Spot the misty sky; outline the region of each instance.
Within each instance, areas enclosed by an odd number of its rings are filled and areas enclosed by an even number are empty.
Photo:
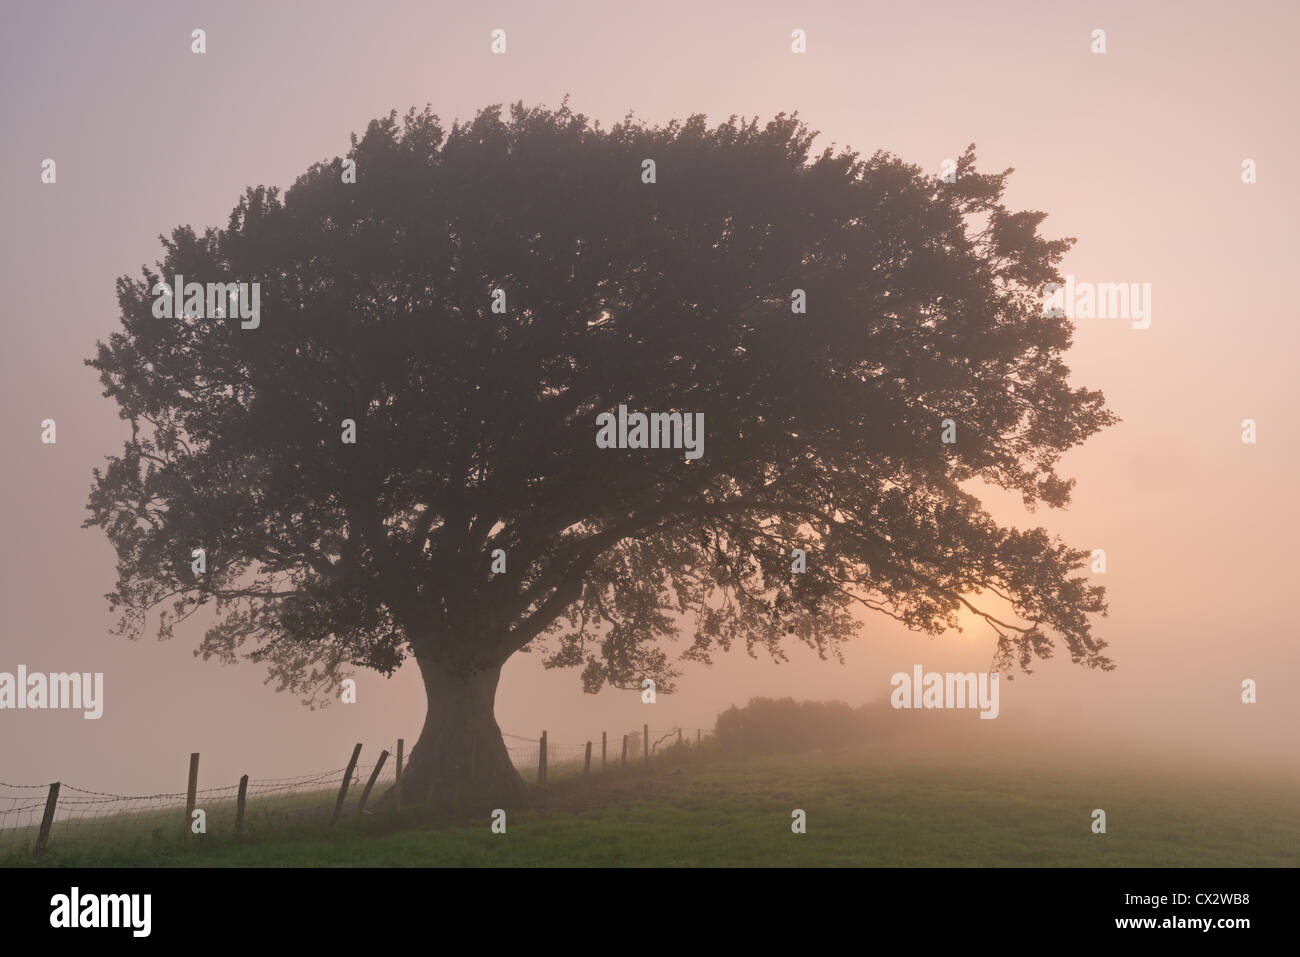
[[[607,126],[631,111],[655,124],[702,111],[712,120],[798,111],[826,144],[889,151],[932,171],[974,141],[984,171],[1014,167],[1007,204],[1050,213],[1042,232],[1079,239],[1061,267],[1083,281],[1151,283],[1152,326],[1135,331],[1126,319],[1080,319],[1070,360],[1074,383],[1100,389],[1123,421],[1067,455],[1064,472],[1079,479],[1069,510],[1028,515],[1007,495],[987,499],[1000,520],[1044,525],[1078,547],[1106,549],[1111,616],[1095,625],[1119,670],[1087,673],[1060,657],[1003,686],[1000,719],[980,723],[991,737],[1024,728],[1214,757],[1239,756],[1294,769],[1300,716],[1294,573],[1298,535],[1297,304],[1289,292],[1297,251],[1296,3],[1088,3],[1057,11],[1037,2],[900,4],[752,2],[716,11],[704,3],[508,3],[71,3],[0,0],[0,200],[5,339],[0,354],[4,494],[0,504],[0,671],[104,671],[105,717],[89,722],[78,712],[0,712],[0,781],[23,784],[55,781],[129,794],[182,789],[189,751],[204,753],[201,786],[342,767],[355,740],[372,756],[400,736],[415,742],[426,704],[413,661],[392,680],[362,673],[358,704],[312,712],[266,685],[258,665],[225,668],[192,657],[204,624],[193,620],[170,644],[110,638],[114,554],[100,530],[81,530],[92,471],[129,432],[83,359],[118,326],[114,280],[162,257],[157,237],[179,224],[222,226],[245,186],[288,185],[313,162],[342,154],[371,118],[429,103],[447,125],[491,103],[569,104]],[[504,669],[496,712],[504,732],[573,743],[638,727],[711,726],[718,711],[759,694],[865,701],[886,696],[894,671],[985,669],[994,635],[978,627],[933,641],[877,616],[839,666],[795,649],[785,665],[735,652],[710,668],[688,667],[679,693],[648,707],[631,691],[583,695],[576,671],[544,671],[535,657],[517,656]],[[1259,704],[1240,704],[1241,680],[1259,681]],[[489,53],[492,29],[507,30],[508,54]],[[57,185],[40,183],[42,159],[58,161]],[[57,445],[39,442],[43,418],[57,420]],[[808,54],[790,53],[792,29],[807,30]],[[207,54],[190,53],[190,31],[207,30]],[[1258,444],[1241,443],[1242,419],[1258,422]],[[1090,33],[1104,28],[1109,52],[1090,54]],[[1244,158],[1258,162],[1258,184],[1240,182]]]

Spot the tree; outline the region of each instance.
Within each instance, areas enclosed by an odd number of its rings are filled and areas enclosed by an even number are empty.
[[[86,525],[104,528],[118,552],[120,631],[138,638],[156,609],[159,637],[205,606],[216,615],[196,654],[265,662],[281,688],[320,699],[355,666],[390,674],[410,656],[419,664],[430,705],[405,778],[410,799],[519,801],[524,793],[493,716],[500,667],[519,650],[540,651],[548,665],[581,667],[583,688],[638,687],[645,677],[671,692],[680,660],[702,661],[737,642],[778,655],[787,640],[836,656],[866,608],[935,634],[968,609],[996,630],[996,667],[1027,667],[1062,643],[1075,663],[1109,670],[1089,618],[1105,611],[1103,591],[1075,573],[1087,557],[1043,531],[1000,527],[968,486],[982,482],[1019,492],[1027,506],[1065,506],[1073,482],[1056,474],[1059,455],[1114,420],[1100,394],[1067,384],[1070,322],[1044,315],[1039,294],[1072,241],[1040,238],[1041,212],[1010,212],[1001,202],[1007,174],[980,174],[968,147],[950,184],[884,153],[810,152],[815,135],[795,115],[707,126],[702,115],[653,127],[631,118],[606,129],[573,112],[516,105],[445,129],[428,110],[373,121],[344,159],[316,164],[287,191],[248,189],[223,229],[174,229],[158,270],[117,281],[122,327],[88,361],[132,428],[122,453],[95,474]],[[698,459],[677,450],[597,447],[597,417],[622,405],[630,411],[703,413],[706,443]],[[259,282],[261,318],[156,318],[153,307],[177,273],[196,282]],[[662,645],[685,632],[691,637],[672,659]],[[806,551],[806,572],[792,572],[792,549]],[[355,443],[343,442],[343,419],[354,420]]]

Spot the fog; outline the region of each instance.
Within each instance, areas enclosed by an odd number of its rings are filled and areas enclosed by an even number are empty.
[[[652,123],[703,111],[712,120],[797,110],[827,144],[886,150],[934,171],[973,141],[984,171],[1013,167],[1008,205],[1048,211],[1044,234],[1079,238],[1061,269],[1085,281],[1151,283],[1151,327],[1135,330],[1126,319],[1080,319],[1069,360],[1075,383],[1102,390],[1123,421],[1067,455],[1063,472],[1079,480],[1069,509],[1027,514],[1012,497],[987,495],[1000,521],[1044,525],[1080,548],[1106,550],[1110,616],[1095,625],[1118,669],[1086,672],[1060,656],[1002,684],[998,719],[960,713],[960,734],[916,732],[907,744],[922,759],[980,760],[1013,754],[1295,770],[1300,713],[1293,574],[1300,526],[1294,489],[1300,446],[1296,417],[1297,304],[1286,290],[1297,252],[1296,124],[1278,120],[1294,112],[1297,9],[1268,3],[1163,7],[1101,2],[1063,13],[1031,3],[902,5],[751,3],[743,19],[696,4],[495,4],[463,11],[432,4],[133,4],[130,15],[106,4],[8,5],[0,33],[3,229],[0,278],[7,302],[1,373],[4,494],[0,507],[0,670],[103,672],[104,716],[86,721],[79,711],[0,711],[0,780],[21,785],[61,781],[124,795],[183,790],[189,752],[202,752],[201,786],[343,767],[356,740],[373,753],[418,735],[425,699],[413,662],[391,679],[359,673],[357,703],[311,711],[271,687],[256,664],[225,667],[193,657],[205,621],[192,618],[169,644],[110,637],[114,554],[100,531],[81,529],[92,471],[129,433],[83,360],[118,324],[113,280],[161,258],[157,236],[182,223],[220,227],[246,185],[288,185],[314,161],[341,154],[371,118],[428,102],[447,124],[496,102],[560,103],[609,125],[631,110]],[[711,727],[719,711],[757,696],[884,701],[894,672],[988,670],[995,635],[976,626],[931,640],[876,616],[838,664],[794,646],[784,664],[734,651],[709,666],[686,665],[679,692],[645,705],[634,691],[583,695],[577,672],[543,670],[537,655],[518,655],[504,668],[497,717],[505,732],[573,744],[638,728]],[[489,54],[489,32],[507,29],[509,54]],[[190,30],[207,30],[208,53],[190,54]],[[1092,29],[1107,30],[1108,53],[1089,54]],[[807,30],[808,54],[789,53],[793,28]],[[40,162],[58,160],[57,185],[40,183]],[[57,420],[57,444],[41,444],[40,422]],[[1241,183],[1242,159],[1257,161],[1258,183]],[[1241,703],[1242,680],[1257,681],[1258,703]],[[1244,418],[1258,423],[1258,443],[1240,441]]]

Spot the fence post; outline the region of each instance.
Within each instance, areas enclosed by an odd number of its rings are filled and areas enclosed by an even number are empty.
[[[701,729],[697,729],[697,748],[701,742]]]
[[[185,828],[184,833],[187,840],[191,835],[191,825],[196,801],[199,760],[200,754],[196,752],[190,754],[190,759],[188,779]]]
[[[592,749],[592,742],[588,740],[585,747],[584,772],[583,770],[584,777],[585,776],[589,775],[590,769]]]
[[[649,767],[649,751],[648,728],[648,723],[643,726],[643,749],[645,765]]]
[[[602,732],[601,769],[603,773],[606,769],[607,745],[607,732],[603,731]]]
[[[678,727],[677,732],[677,744],[680,746],[682,743],[682,729]]]
[[[539,744],[538,784],[543,786],[546,782],[547,774],[547,732],[543,730]]]
[[[403,767],[404,739],[397,739],[396,760],[396,781],[395,785],[396,793],[396,810],[400,813],[401,807],[402,783]]]
[[[389,753],[386,749],[381,751],[376,765],[363,791],[359,804],[356,818],[360,819],[369,796],[373,788]]]
[[[351,778],[357,764],[362,747],[362,743],[357,743],[354,747],[350,760],[345,771],[333,814],[330,822],[331,826],[336,822],[341,813],[345,801]]]
[[[241,834],[245,811],[247,787],[249,779],[249,775],[245,774],[240,778],[237,800],[237,811],[235,825],[235,834]]]
[[[34,851],[34,856],[39,857],[46,849],[55,814],[59,792],[61,786],[60,782],[53,782],[50,787]]]
[[[628,748],[628,734],[623,734],[622,747],[622,756],[621,763],[623,767],[626,767]]]

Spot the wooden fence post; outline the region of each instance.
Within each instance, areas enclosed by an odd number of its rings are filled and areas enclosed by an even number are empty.
[[[649,767],[649,751],[648,728],[648,723],[643,726],[643,749],[645,765]]]
[[[622,747],[622,756],[621,763],[623,767],[626,767],[629,738],[628,734],[623,734]]]
[[[196,752],[190,754],[190,759],[188,779],[185,828],[184,832],[187,839],[191,836],[191,825],[196,802],[199,761],[200,754]]]
[[[590,772],[591,757],[592,751],[592,743],[590,740],[586,742],[585,751],[584,768],[583,775],[588,776]]]
[[[680,746],[682,743],[682,729],[678,727],[677,732],[677,744]]]
[[[235,834],[241,833],[245,812],[247,788],[249,776],[245,773],[240,780],[237,798],[237,809],[235,825]]]
[[[331,826],[336,822],[341,813],[345,801],[351,778],[357,764],[362,747],[362,743],[357,743],[354,747],[350,760],[345,771],[333,814],[330,822]]]
[[[50,787],[34,851],[34,856],[39,857],[46,849],[56,810],[59,792],[61,786],[60,782],[53,782]]]
[[[697,729],[697,748],[701,742],[701,729]]]
[[[404,739],[397,739],[396,760],[396,782],[395,786],[396,800],[396,810],[400,813],[401,807],[402,783],[403,769]]]
[[[607,743],[607,732],[602,731],[602,736],[601,767],[602,772],[606,771]]]
[[[547,731],[543,730],[539,744],[538,784],[543,785],[546,783],[547,775]]]
[[[358,806],[357,817],[359,820],[363,812],[365,805],[388,756],[389,752],[386,749],[381,751],[376,765],[364,789]]]

